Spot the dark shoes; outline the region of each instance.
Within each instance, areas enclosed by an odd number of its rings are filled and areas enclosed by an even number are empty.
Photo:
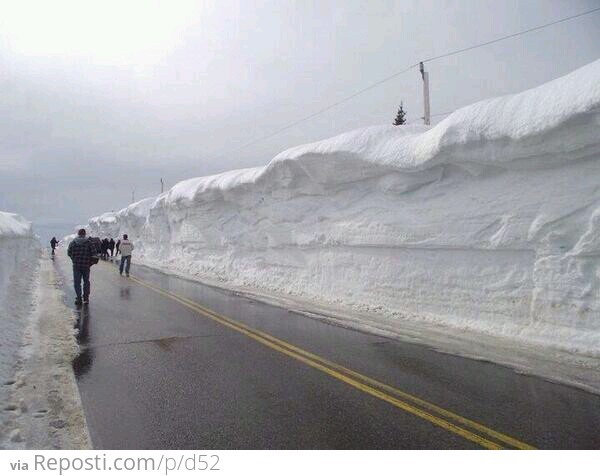
[[[75,300],[75,304],[76,306],[80,306],[82,305],[82,301],[81,298],[76,298]]]

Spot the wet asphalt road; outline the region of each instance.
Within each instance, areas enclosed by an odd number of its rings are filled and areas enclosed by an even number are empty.
[[[74,366],[93,444],[96,449],[327,449],[482,448],[481,444],[458,431],[449,431],[447,423],[455,429],[456,414],[538,448],[600,448],[600,397],[577,389],[518,374],[502,366],[439,353],[422,346],[400,342],[341,328],[228,292],[133,265],[131,277],[190,300],[223,315],[383,383],[441,407],[425,410],[435,420],[418,413],[425,407],[371,383],[354,385],[334,370],[321,370],[318,364],[308,364],[235,329],[207,317],[171,297],[159,293],[136,280],[120,277],[112,264],[102,263],[93,267],[91,304],[81,312],[84,325],[79,337],[82,351]],[[74,299],[68,259],[59,255],[55,262],[64,279],[69,305]],[[467,432],[507,447],[513,447],[477,427],[467,426]],[[410,407],[390,403],[389,394]]]

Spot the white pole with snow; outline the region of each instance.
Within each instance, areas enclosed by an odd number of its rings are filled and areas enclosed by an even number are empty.
[[[423,117],[425,125],[430,125],[430,108],[429,85],[429,77],[428,72],[425,71],[423,62],[420,62],[420,71],[422,76],[423,82],[424,111],[424,115]]]

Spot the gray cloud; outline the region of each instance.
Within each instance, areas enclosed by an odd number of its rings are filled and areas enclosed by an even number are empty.
[[[160,176],[170,185],[187,177],[214,173],[231,168],[265,164],[280,150],[303,142],[316,140],[349,129],[392,121],[399,101],[403,100],[410,120],[418,119],[422,109],[419,75],[414,70],[306,123],[265,142],[215,160],[216,156],[348,95],[423,58],[499,36],[598,6],[598,1],[518,0],[406,1],[239,1],[206,2],[177,34],[172,46],[148,63],[133,57],[131,63],[108,64],[91,53],[87,56],[23,55],[11,46],[11,38],[0,38],[0,209],[19,212],[41,225],[81,223],[94,214],[126,206],[135,187],[137,198],[158,194]],[[599,16],[591,16],[430,64],[433,112],[444,112],[489,96],[520,91],[564,74],[600,57]],[[144,32],[132,17],[130,26],[132,38]]]

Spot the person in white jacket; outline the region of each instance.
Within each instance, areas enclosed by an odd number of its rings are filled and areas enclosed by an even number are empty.
[[[121,258],[119,271],[121,276],[125,269],[126,276],[129,277],[129,273],[131,262],[131,257],[134,246],[128,239],[128,235],[124,233],[119,249],[121,253]]]

